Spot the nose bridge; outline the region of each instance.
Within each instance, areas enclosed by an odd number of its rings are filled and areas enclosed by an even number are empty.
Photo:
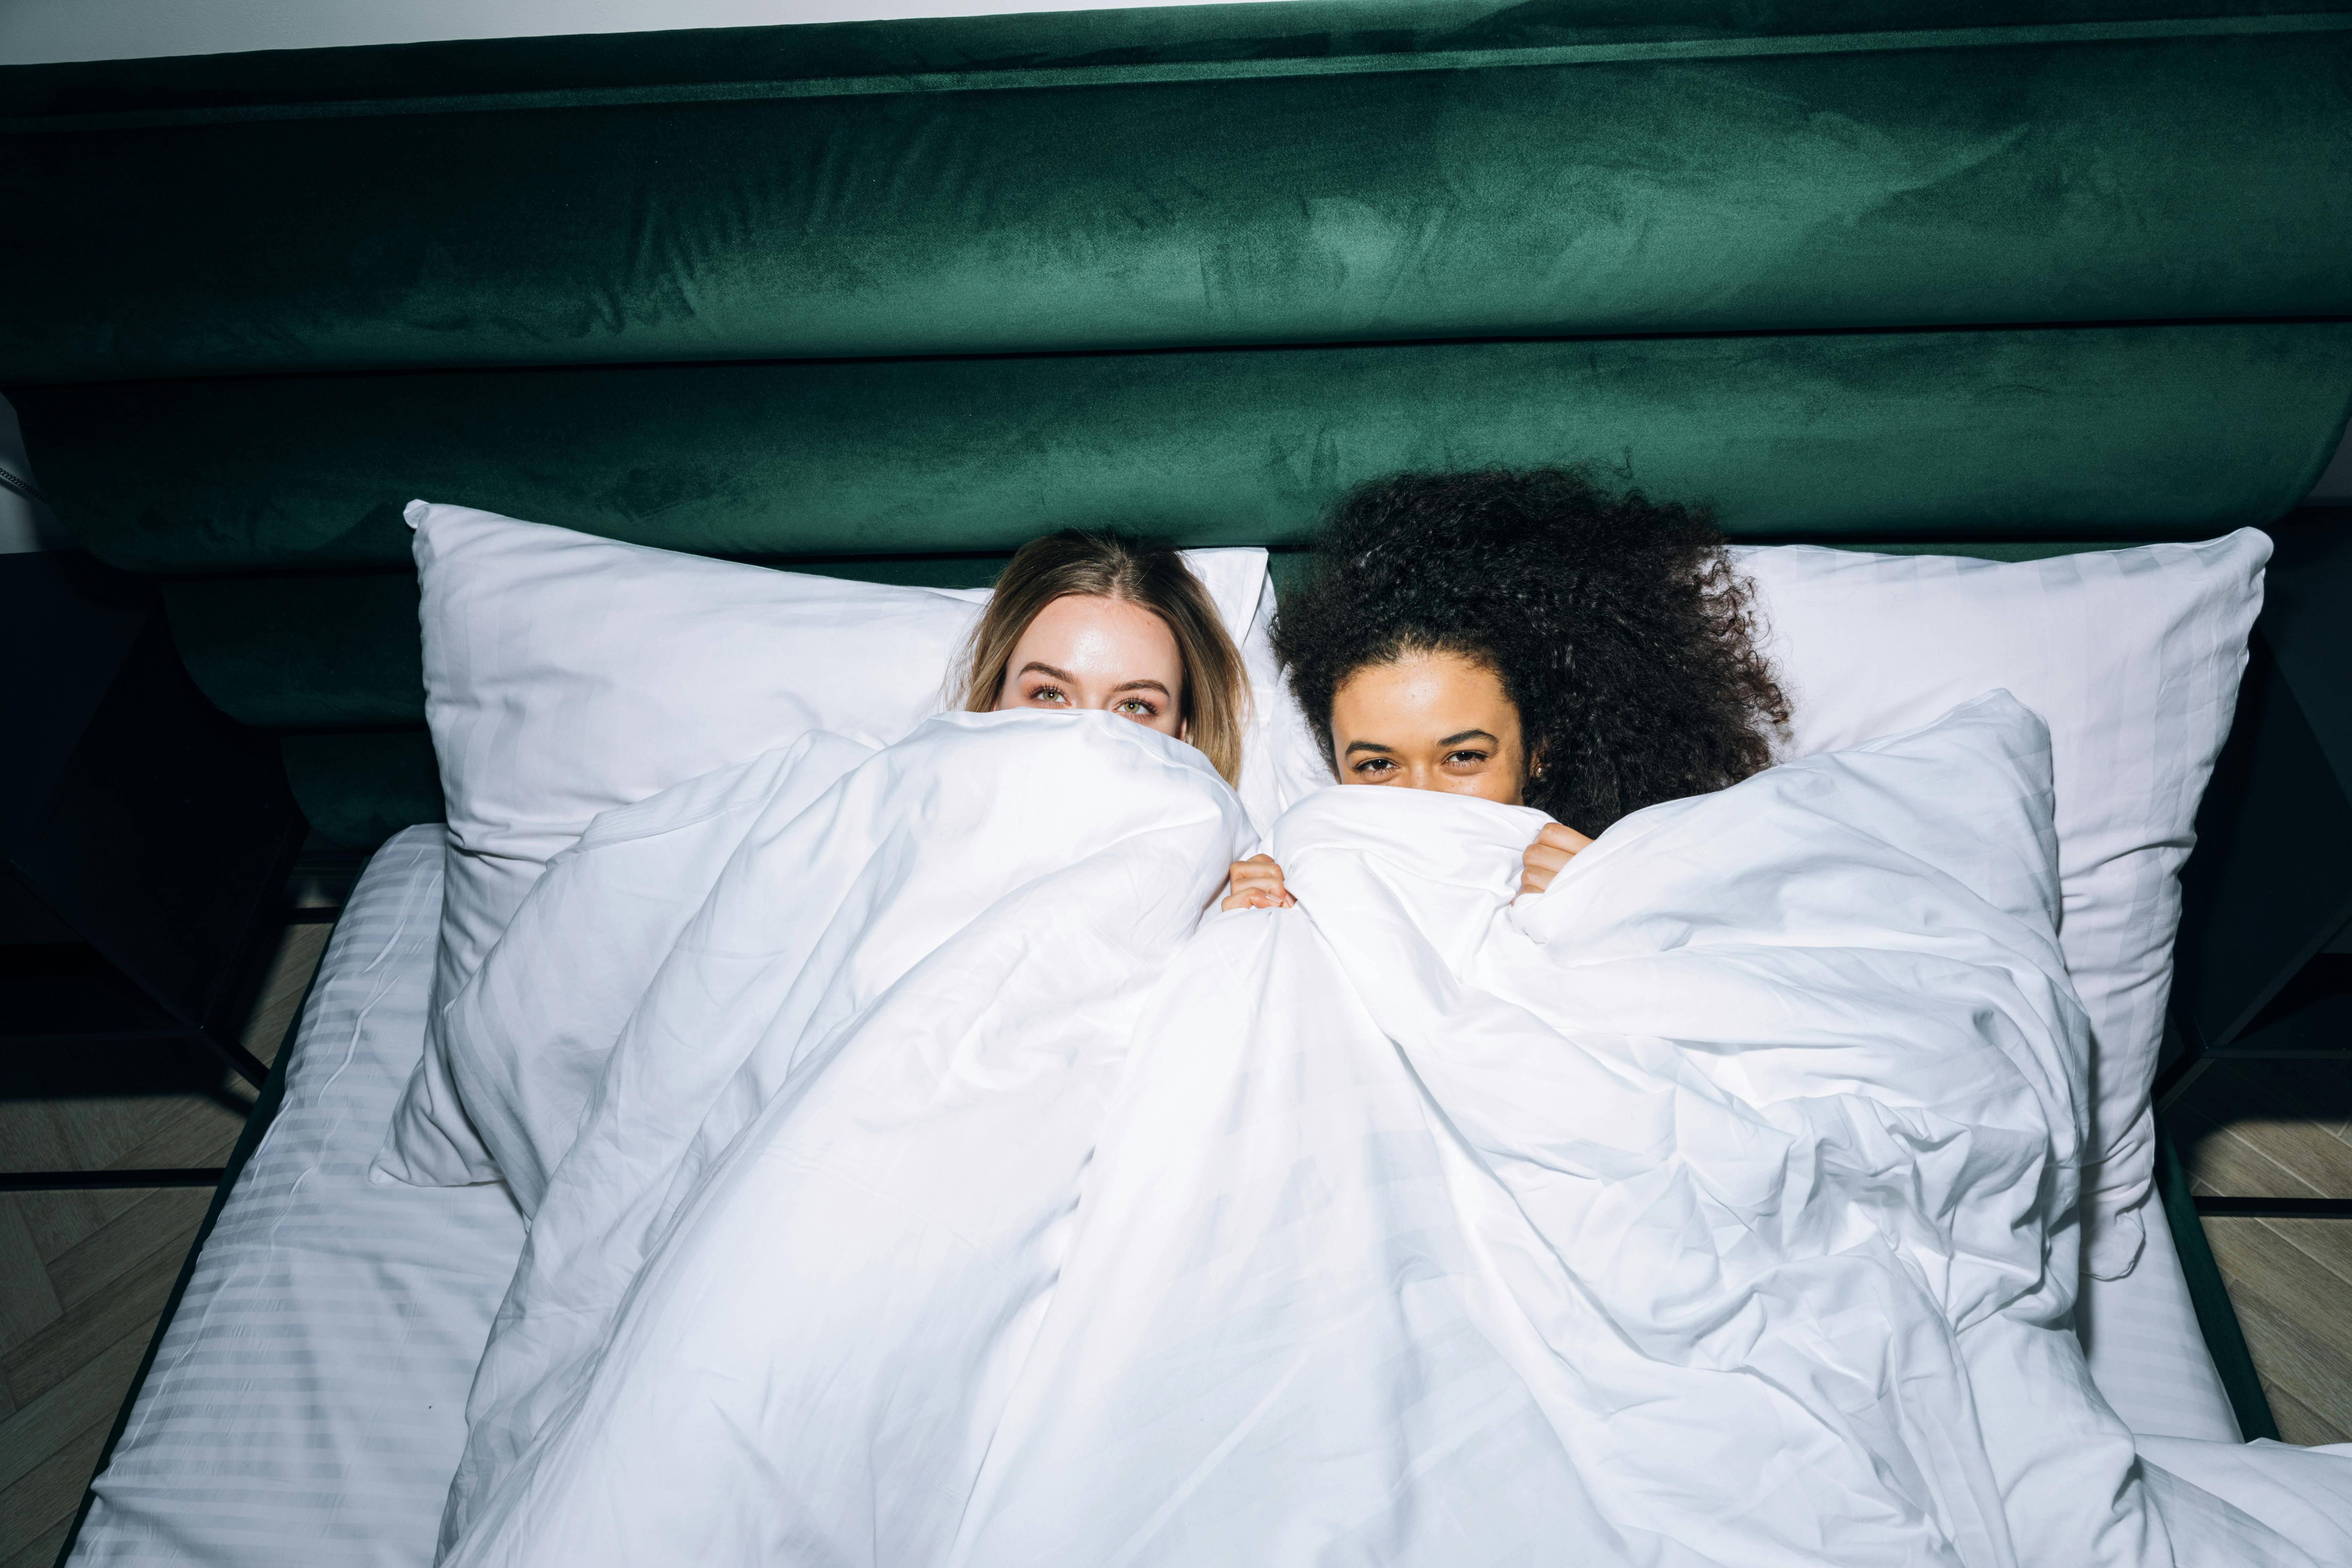
[[[1418,789],[1450,793],[1448,776],[1443,772],[1442,758],[1429,757],[1415,760],[1410,766],[1411,786]]]

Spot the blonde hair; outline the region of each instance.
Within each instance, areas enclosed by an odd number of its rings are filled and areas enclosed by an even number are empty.
[[[988,711],[995,708],[1014,647],[1045,607],[1065,596],[1101,597],[1129,603],[1158,616],[1174,637],[1184,672],[1178,710],[1189,742],[1203,753],[1228,784],[1238,785],[1250,699],[1241,657],[1206,590],[1174,549],[1108,533],[1071,529],[1033,541],[1020,550],[999,575],[987,608],[970,637],[962,661],[961,704],[966,711]]]

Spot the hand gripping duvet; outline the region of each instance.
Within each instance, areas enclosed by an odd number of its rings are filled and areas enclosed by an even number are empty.
[[[1299,907],[1201,917],[1244,828],[1228,791],[1185,749],[1117,719],[951,715],[851,767],[817,794],[780,783],[637,1001],[547,1193],[474,1394],[471,1442],[446,1520],[447,1561],[470,1563],[1119,1564],[1152,1563],[2163,1564],[2177,1555],[2162,1507],[2264,1563],[2309,1560],[2183,1482],[2155,1486],[2090,1383],[2072,1329],[2086,1028],[2060,958],[2046,737],[2033,716],[1997,693],[1919,732],[1803,762],[1622,820],[1535,899],[1511,899],[1536,812],[1397,789],[1328,789],[1299,804],[1273,837]]]

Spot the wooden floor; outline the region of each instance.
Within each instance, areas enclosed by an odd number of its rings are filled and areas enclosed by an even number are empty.
[[[0,1194],[0,1568],[46,1568],[55,1557],[212,1195],[206,1189],[166,1188]],[[252,1100],[251,1091],[224,1069],[206,1090],[131,1096],[95,1094],[0,1100],[0,1170],[216,1167],[226,1160]],[[246,1044],[266,1061],[274,1058],[324,945],[328,926],[312,924],[289,927],[247,1030]],[[28,1068],[11,1063],[5,1081],[20,1083]]]
[[[2352,1219],[2313,1220],[2208,1218],[2205,1227],[2284,1441],[2303,1444],[2352,1442]],[[2352,1198],[2352,1063],[2239,1062],[2217,1066],[2198,1079],[2169,1124],[2199,1194]]]
[[[210,1197],[199,1189],[0,1194],[0,1568],[46,1568],[56,1554]],[[2352,1441],[2352,1221],[2215,1220],[2205,1225],[2285,1439],[2306,1444]],[[2170,1123],[2200,1193],[2352,1197],[2352,1063],[2316,1068],[2239,1063],[2208,1072]],[[203,1094],[0,1100],[0,1169],[216,1165],[226,1158],[251,1096],[231,1079]],[[290,927],[246,1039],[258,1057],[273,1059],[325,942],[325,925]]]

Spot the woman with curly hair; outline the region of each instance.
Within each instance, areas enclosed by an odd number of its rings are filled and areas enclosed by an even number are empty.
[[[1402,474],[1360,489],[1340,502],[1318,541],[1309,581],[1280,608],[1273,637],[1298,700],[1340,783],[1448,791],[1542,810],[1556,819],[1525,852],[1522,892],[1540,892],[1574,854],[1620,817],[1662,801],[1722,789],[1769,765],[1775,734],[1790,709],[1757,646],[1752,595],[1706,510],[1606,489],[1574,470]],[[1226,910],[1288,905],[1278,865],[1262,856],[1234,865]]]

